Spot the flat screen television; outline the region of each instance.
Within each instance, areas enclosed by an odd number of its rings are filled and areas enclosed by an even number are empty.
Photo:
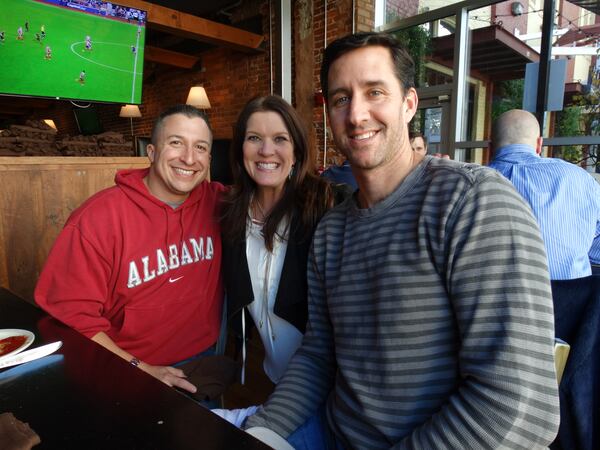
[[[141,104],[146,23],[146,12],[98,0],[0,0],[0,95],[34,96],[84,101]]]

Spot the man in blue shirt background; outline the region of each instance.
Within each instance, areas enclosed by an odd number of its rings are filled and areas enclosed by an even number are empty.
[[[567,280],[591,276],[590,253],[594,239],[600,234],[600,186],[593,177],[582,168],[561,159],[540,157],[542,149],[542,139],[538,122],[531,113],[521,110],[511,110],[498,117],[493,126],[491,147],[494,153],[490,166],[507,177],[529,204],[538,222],[546,248],[551,280]]]

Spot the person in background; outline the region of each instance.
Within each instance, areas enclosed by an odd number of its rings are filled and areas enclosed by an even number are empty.
[[[312,416],[322,419],[300,439],[289,442],[296,448],[320,448],[327,441],[334,441],[334,448],[361,449],[388,448],[545,448],[553,441],[559,425],[559,405],[553,354],[554,328],[551,294],[544,248],[536,222],[527,205],[506,179],[488,168],[418,154],[409,146],[408,125],[417,110],[418,99],[414,84],[414,62],[394,37],[381,33],[359,33],[336,40],[326,47],[320,76],[336,148],[348,157],[359,186],[354,197],[328,212],[316,228],[308,262],[309,313],[306,335],[274,392],[257,413],[249,417],[243,427],[251,434],[287,439]]]
[[[427,153],[427,138],[419,132],[409,132],[409,138],[412,149],[417,153],[421,154],[424,157]]]
[[[163,112],[156,121],[148,147],[149,169],[124,170],[117,173],[114,186],[94,195],[72,213],[51,250],[35,290],[35,302],[50,314],[134,365],[169,385],[195,392],[197,388],[185,379],[182,370],[170,367],[179,362],[211,351],[219,334],[223,296],[220,272],[221,246],[218,204],[224,186],[206,181],[209,170],[212,134],[206,115],[192,106],[178,105]]]
[[[331,181],[336,184],[345,184],[349,186],[355,191],[358,187],[356,181],[351,169],[349,161],[346,158],[341,165],[335,166],[331,166],[327,169],[322,172],[321,176]]]
[[[538,122],[534,115],[524,110],[512,110],[501,114],[493,124],[491,145],[494,156],[489,166],[497,170],[509,180],[528,203],[536,218],[541,231],[547,254],[551,280],[567,280],[591,276],[590,255],[594,239],[600,236],[600,186],[593,177],[582,168],[561,159],[540,157],[542,149],[542,139]]]
[[[316,225],[324,213],[348,193],[311,173],[307,133],[296,111],[278,95],[253,98],[242,110],[235,125],[231,151],[231,161],[234,184],[224,199],[222,224],[223,242],[223,267],[229,323],[241,338],[243,347],[251,329],[256,326],[265,350],[264,371],[273,384],[278,383],[291,357],[299,346],[306,328],[307,312],[307,291],[306,268],[309,248]],[[237,425],[244,418],[238,416]]]
[[[428,151],[428,142],[425,136],[418,132],[409,132],[409,138],[412,149],[417,153],[421,154],[423,156],[427,155]],[[432,154],[433,157],[444,159],[450,159],[450,156],[447,154],[437,152]]]

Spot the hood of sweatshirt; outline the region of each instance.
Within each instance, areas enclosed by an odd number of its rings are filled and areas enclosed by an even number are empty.
[[[169,205],[151,194],[143,180],[149,174],[149,169],[129,169],[118,171],[115,177],[115,182],[134,203],[138,204],[143,208],[154,206],[163,209],[174,211],[187,208],[201,200],[201,194],[198,189],[194,189],[183,203],[175,209]],[[201,183],[207,183],[206,180]]]
[[[115,183],[125,194],[139,209],[143,214],[152,218],[152,220],[161,220],[160,217],[165,223],[165,243],[168,243],[169,232],[175,227],[179,227],[182,241],[185,217],[191,207],[202,200],[202,190],[196,188],[191,191],[187,199],[175,209],[168,204],[157,198],[151,194],[143,180],[149,174],[149,169],[129,169],[118,171],[115,177]],[[201,183],[207,183],[206,180]]]

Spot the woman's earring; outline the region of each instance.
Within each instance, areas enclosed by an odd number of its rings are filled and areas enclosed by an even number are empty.
[[[292,176],[293,176],[294,168],[296,166],[292,165],[291,169],[288,175],[288,179],[291,180]]]

